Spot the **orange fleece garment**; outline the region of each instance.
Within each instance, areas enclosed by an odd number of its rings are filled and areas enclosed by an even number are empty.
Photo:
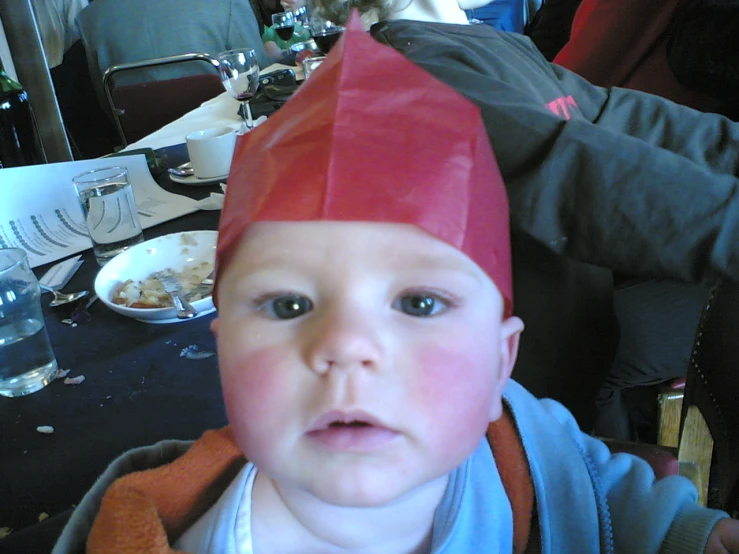
[[[88,538],[87,549],[88,554],[125,554],[130,553],[171,554],[181,552],[169,546],[215,503],[247,461],[236,444],[230,426],[217,430],[207,431],[186,453],[174,461],[161,467],[128,474],[116,480],[106,492]],[[536,522],[532,522],[534,507],[534,494],[528,463],[515,427],[508,413],[504,412],[503,416],[488,427],[487,438],[495,454],[496,464],[514,513],[514,553],[532,552],[538,550],[536,536],[529,545],[529,535]]]

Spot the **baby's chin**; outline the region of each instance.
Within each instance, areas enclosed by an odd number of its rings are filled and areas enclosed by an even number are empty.
[[[407,476],[401,474],[391,478],[386,474],[377,479],[371,476],[337,478],[335,473],[333,481],[330,474],[325,475],[326,478],[312,482],[305,491],[316,500],[328,506],[339,508],[370,509],[377,509],[393,507],[406,502],[426,501],[438,504],[446,488],[449,472],[444,472],[441,476],[436,476],[429,480],[424,479],[419,483],[409,483]]]

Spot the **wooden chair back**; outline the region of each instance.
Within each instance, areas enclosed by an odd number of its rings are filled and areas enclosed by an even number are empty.
[[[739,512],[739,284],[726,283],[713,288],[708,303],[702,314],[694,344],[686,385],[682,409],[681,444],[688,440],[691,410],[699,410],[713,439],[713,465],[715,469],[715,479],[710,483],[718,489],[719,507],[736,516]]]

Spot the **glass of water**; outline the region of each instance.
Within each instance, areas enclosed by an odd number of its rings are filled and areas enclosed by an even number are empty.
[[[111,167],[89,171],[73,177],[73,181],[77,191],[87,229],[93,244],[93,250],[98,264],[102,266],[115,256],[131,246],[143,242],[144,238],[136,207],[133,189],[128,178],[128,170],[124,167]]]
[[[326,56],[312,56],[306,58],[302,61],[302,65],[304,70],[304,79],[308,79],[311,74],[326,58]]]
[[[23,396],[39,390],[51,382],[55,377],[57,365],[46,330],[40,299],[41,294],[37,279],[31,270],[24,250],[16,248],[0,249],[0,395],[11,397]]]

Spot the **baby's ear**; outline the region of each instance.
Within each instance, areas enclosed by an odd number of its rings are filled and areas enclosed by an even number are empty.
[[[501,392],[510,377],[517,358],[520,336],[524,328],[524,325],[521,319],[515,316],[512,316],[502,321],[500,329],[500,354],[499,383],[502,385]]]
[[[491,400],[490,412],[489,417],[491,422],[495,421],[502,415],[502,398],[503,392],[510,377],[517,357],[520,335],[524,328],[524,324],[520,318],[514,316],[506,319],[501,322],[500,330],[499,353],[499,364],[498,373],[493,396]]]
[[[217,340],[218,336],[220,323],[219,318],[214,318],[211,323],[210,326],[211,331],[216,338]]]

